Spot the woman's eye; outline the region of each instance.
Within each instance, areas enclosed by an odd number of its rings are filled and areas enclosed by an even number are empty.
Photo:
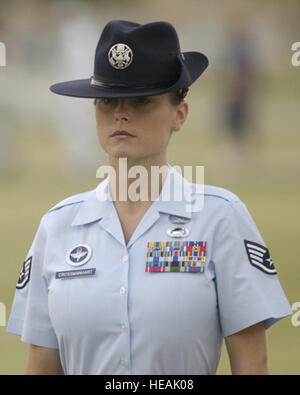
[[[99,100],[100,104],[106,105],[110,105],[114,103],[115,99],[111,98],[100,98]]]
[[[150,103],[150,100],[146,97],[141,97],[136,99],[137,103],[142,104],[146,104]]]
[[[105,104],[111,104],[113,101],[113,99],[111,98],[102,98],[101,101]]]
[[[145,105],[150,103],[151,102],[149,98],[145,97],[136,97],[138,98],[130,99],[128,100],[128,104],[131,105]],[[101,98],[100,101],[103,105],[111,105],[118,104],[119,100],[116,98]]]

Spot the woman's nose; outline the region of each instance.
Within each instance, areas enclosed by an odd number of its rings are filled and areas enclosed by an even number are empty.
[[[128,100],[124,99],[119,99],[117,104],[115,108],[115,120],[118,121],[122,120],[127,121],[129,121],[130,112]]]

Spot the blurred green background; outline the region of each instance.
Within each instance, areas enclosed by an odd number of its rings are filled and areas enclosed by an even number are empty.
[[[291,64],[293,42],[300,41],[300,1],[245,1],[204,1],[188,0],[184,2],[167,0],[137,1],[62,1],[0,1],[0,41],[5,43],[7,52],[6,67],[0,67],[0,237],[1,249],[0,274],[0,302],[5,304],[8,318],[19,272],[38,226],[41,217],[47,210],[65,197],[91,189],[97,186],[96,169],[107,160],[97,143],[92,101],[60,97],[49,92],[48,87],[54,82],[76,78],[85,78],[92,74],[94,50],[103,26],[111,19],[126,19],[144,23],[156,20],[169,20],[177,29],[183,51],[193,50],[205,52],[210,60],[210,66],[189,93],[190,114],[183,129],[172,137],[168,161],[173,165],[205,165],[205,183],[233,190],[247,206],[269,248],[282,285],[291,304],[300,301],[300,274],[298,246],[300,231],[300,69]],[[300,327],[293,326],[289,316],[268,330],[269,369],[271,374],[300,374]],[[4,327],[0,327],[0,374],[23,374],[27,348],[17,337],[6,333]],[[247,122],[240,132],[243,138],[237,138],[232,123],[227,122],[233,98],[246,99]],[[232,62],[233,53],[241,54],[245,49],[247,64],[242,70]],[[217,374],[231,374],[225,348]],[[242,50],[235,50],[231,44],[240,39]]]

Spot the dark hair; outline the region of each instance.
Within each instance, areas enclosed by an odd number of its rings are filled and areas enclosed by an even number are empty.
[[[170,94],[171,104],[175,106],[181,103],[187,95],[189,88],[182,88],[182,89],[175,91],[170,92]]]
[[[171,104],[175,106],[179,104],[183,101],[187,94],[189,90],[189,88],[182,88],[182,89],[175,91],[173,91],[169,92],[169,93]],[[95,97],[94,101],[94,105],[96,105],[96,101],[97,99]]]

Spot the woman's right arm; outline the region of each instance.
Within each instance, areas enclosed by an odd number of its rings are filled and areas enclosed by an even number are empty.
[[[60,360],[59,351],[58,349],[48,348],[38,346],[34,345],[29,345],[29,353],[26,367],[25,372],[26,375],[63,375],[64,373]]]

